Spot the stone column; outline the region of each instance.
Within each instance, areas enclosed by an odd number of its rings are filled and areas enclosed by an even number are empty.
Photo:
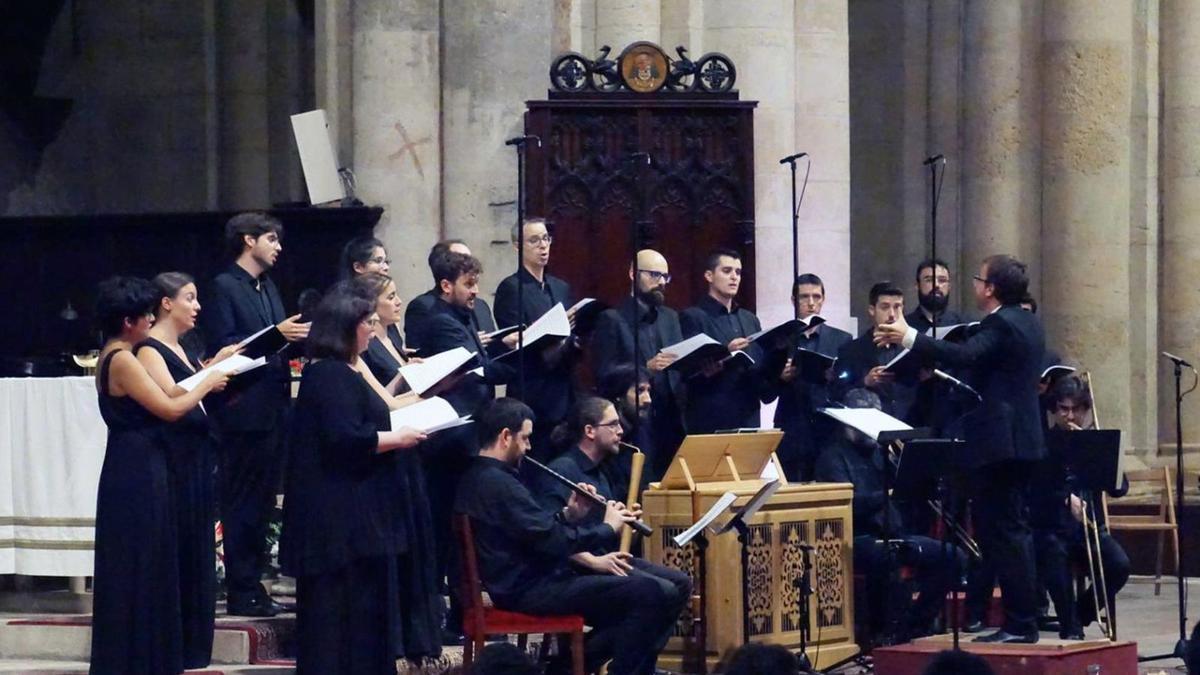
[[[660,34],[661,46],[672,59],[677,58],[675,47],[681,45],[689,50],[689,56],[693,59],[699,58],[704,52],[704,0],[660,0],[660,17],[661,25]]]
[[[1042,259],[1045,270],[1043,304],[1048,346],[1076,359],[1094,375],[1096,403],[1105,427],[1129,429],[1131,421],[1131,345],[1127,322],[1130,303],[1130,205],[1131,61],[1133,26],[1133,6],[1123,2],[1095,3],[1084,0],[1058,0],[1045,4],[1043,28],[1043,146]]]
[[[962,187],[961,215],[963,240],[961,268],[955,284],[965,308],[973,306],[972,278],[982,258],[994,253],[1010,253],[1029,265],[1032,292],[1040,294],[1040,231],[1036,224],[1041,220],[1040,93],[1038,64],[1041,10],[1041,0],[1010,2],[979,0],[964,3],[964,41],[962,81],[962,154],[960,160]]]
[[[219,205],[225,209],[259,209],[269,206],[270,182],[268,103],[267,32],[266,28],[268,12],[265,4],[247,6],[231,3],[217,3],[217,53],[218,83],[220,95],[218,108],[219,186]]]
[[[609,58],[616,58],[625,47],[634,42],[644,40],[656,43],[660,41],[661,7],[657,0],[595,0],[595,48],[607,44],[613,48]]]
[[[443,209],[446,236],[464,239],[485,265],[480,291],[489,302],[500,279],[515,271],[514,251],[510,244],[510,230],[516,219],[517,160],[514,148],[503,145],[506,139],[522,134],[526,99],[543,98],[549,85],[548,70],[553,18],[550,5],[522,0],[475,0],[444,5],[442,47],[446,56],[442,73]]]
[[[1162,250],[1159,302],[1160,348],[1196,360],[1200,331],[1200,297],[1197,293],[1196,270],[1200,268],[1200,156],[1200,5],[1190,2],[1166,2],[1161,5],[1161,65],[1163,117],[1162,160]],[[1159,437],[1172,455],[1175,442],[1173,374],[1164,362],[1160,367],[1160,394]],[[1200,440],[1200,418],[1185,411],[1183,431],[1187,450],[1194,452]]]
[[[796,150],[810,152],[813,167],[803,206],[799,215],[800,242],[800,270],[817,273],[826,284],[827,301],[822,313],[836,325],[850,329],[850,204],[849,79],[848,13],[846,0],[799,0],[794,4],[795,66],[795,92],[793,122]],[[760,307],[766,305],[782,319],[790,317],[790,277],[792,273],[790,257],[768,254],[772,251],[760,237],[758,264]],[[777,242],[779,224],[785,226],[786,250],[790,250],[791,223],[785,211],[784,218],[757,223],[760,232]],[[773,177],[785,172],[777,164],[778,155],[792,154],[766,138],[760,146],[762,152],[775,152],[764,158]],[[785,183],[786,199],[790,199],[790,186]],[[804,167],[797,167],[801,180]]]
[[[754,115],[755,153],[755,228],[757,311],[765,325],[769,325],[791,316],[789,300],[791,265],[789,254],[791,250],[790,177],[777,161],[781,157],[805,149],[796,147],[795,109],[796,105],[795,74],[796,52],[794,3],[790,0],[767,0],[751,3],[731,3],[720,0],[708,0],[704,6],[705,50],[725,53],[734,61],[738,74],[737,87],[743,100],[755,100],[759,103]],[[814,200],[810,194],[806,199],[808,213],[812,213]],[[815,166],[821,166],[826,159],[817,157]]]
[[[375,234],[385,241],[392,261],[391,270],[403,298],[412,298],[432,285],[426,261],[429,247],[440,237],[442,220],[441,203],[440,61],[439,8],[438,0],[355,0],[352,4],[351,115],[339,123],[352,125],[353,166],[357,179],[359,197],[367,204],[382,206],[385,210]]]

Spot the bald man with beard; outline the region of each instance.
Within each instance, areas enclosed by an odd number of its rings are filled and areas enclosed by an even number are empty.
[[[685,434],[681,404],[682,381],[678,373],[665,371],[675,357],[661,352],[663,348],[683,340],[677,311],[665,306],[665,287],[671,281],[667,258],[653,249],[642,249],[637,256],[637,277],[631,264],[629,272],[630,279],[636,282],[636,291],[619,306],[602,312],[598,318],[592,341],[593,372],[598,380],[622,364],[639,364],[649,372],[652,395],[652,405],[649,418],[657,456],[648,457],[654,478],[661,476],[668,466]],[[637,355],[634,354],[634,325],[638,331]]]

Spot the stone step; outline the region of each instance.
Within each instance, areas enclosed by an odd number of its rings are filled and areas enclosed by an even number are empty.
[[[91,633],[90,615],[28,615],[22,616],[0,615],[0,659],[85,661],[89,658]],[[214,637],[213,663],[231,665],[279,665],[286,662],[294,629],[294,617],[286,616],[258,619],[219,616]]]

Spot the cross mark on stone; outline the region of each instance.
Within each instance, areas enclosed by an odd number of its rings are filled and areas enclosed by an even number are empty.
[[[417,145],[427,144],[432,142],[432,138],[427,136],[416,141],[412,140],[403,124],[398,122],[393,126],[401,138],[402,144],[398,150],[388,156],[388,159],[395,160],[402,158],[405,153],[410,153],[416,170],[419,176],[423,179],[424,175],[422,165],[417,150]]]

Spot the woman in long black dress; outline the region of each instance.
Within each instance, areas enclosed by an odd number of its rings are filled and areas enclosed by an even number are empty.
[[[397,623],[411,621],[412,608],[396,606],[407,595],[398,562],[410,549],[412,512],[423,511],[427,522],[428,505],[409,489],[407,474],[411,453],[391,451],[415,448],[426,436],[410,428],[390,430],[389,407],[353,367],[372,333],[375,317],[373,303],[357,294],[334,289],[318,305],[306,346],[312,361],[305,367],[289,435],[289,462],[279,556],[285,572],[297,578],[297,672],[324,675],[394,673],[396,654],[406,653],[396,639],[408,640]]]
[[[163,423],[161,433],[166,449],[177,528],[183,664],[188,669],[205,667],[210,663],[214,632],[216,592],[215,551],[215,493],[216,447],[204,406],[196,406],[175,423]],[[134,346],[135,355],[152,378],[169,395],[181,395],[184,391],[177,383],[189,378],[204,366],[214,364],[238,352],[238,344],[223,348],[208,364],[203,364],[180,345],[180,338],[195,327],[196,317],[201,309],[194,280],[188,275],[177,272],[159,274],[153,281],[157,291],[156,319],[147,339]]]
[[[139,278],[115,277],[100,284],[95,313],[107,340],[101,352],[97,380],[100,411],[109,429],[105,455],[98,486],[95,535],[94,592],[90,672],[94,675],[174,675],[183,670],[175,524],[166,452],[158,432],[163,422],[178,421],[210,392],[223,389],[229,377],[218,372],[208,376],[193,391],[174,398],[163,392],[132,354],[131,347],[147,338],[158,296],[151,282]]]

